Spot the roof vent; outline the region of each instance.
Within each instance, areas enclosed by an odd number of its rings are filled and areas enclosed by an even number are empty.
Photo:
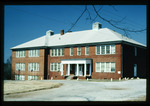
[[[54,32],[52,30],[48,30],[46,33],[46,35],[52,36],[53,34],[54,36]]]
[[[93,24],[93,30],[97,30],[101,28],[102,28],[102,24],[98,23],[100,22],[96,22],[94,23]]]

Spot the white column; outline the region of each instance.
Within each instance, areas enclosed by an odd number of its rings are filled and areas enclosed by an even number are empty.
[[[84,76],[86,76],[86,62],[84,65]]]
[[[60,64],[60,65],[61,77],[63,74],[63,64]]]
[[[70,64],[68,64],[68,75],[70,75]]]
[[[79,74],[79,64],[77,64],[77,77]]]
[[[91,73],[92,68],[91,70],[91,63],[90,66],[89,73],[91,77],[91,75],[92,71]]]

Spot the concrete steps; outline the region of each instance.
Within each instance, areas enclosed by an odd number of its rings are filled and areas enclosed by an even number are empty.
[[[70,80],[73,79],[74,75],[69,75],[66,79],[66,80]]]

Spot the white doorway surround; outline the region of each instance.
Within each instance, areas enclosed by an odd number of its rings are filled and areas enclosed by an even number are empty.
[[[62,59],[61,62],[61,66],[64,66],[62,65],[67,64],[67,68],[66,72],[67,70],[66,75],[70,75],[70,65],[75,64],[76,65],[74,71],[75,69],[75,71],[74,75],[77,76],[84,76],[82,75],[87,76],[87,69],[87,65],[89,65],[89,69],[88,70],[90,72],[88,72],[91,77],[91,75],[92,71],[91,73],[92,68],[91,70],[92,66],[91,68],[92,63],[92,59]],[[61,74],[62,76],[63,74],[63,68],[60,68]]]

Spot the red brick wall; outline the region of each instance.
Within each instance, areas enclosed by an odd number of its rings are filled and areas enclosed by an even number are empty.
[[[28,50],[26,50],[26,54],[24,58],[16,58],[16,52],[14,49],[12,52],[12,77],[10,78],[15,79],[15,75],[25,75],[25,80],[28,80],[28,75],[35,75],[39,76],[39,81],[41,78],[44,79],[44,63],[45,49],[40,49],[39,55],[41,56],[37,57],[28,57]],[[37,72],[35,72],[33,71],[34,72],[28,71],[28,63],[35,63],[33,62],[38,63],[39,63],[39,71]],[[16,70],[15,66],[16,68],[16,63],[25,63],[25,71],[19,71],[21,72],[17,71]]]
[[[117,44],[116,47],[115,52],[116,52],[115,54],[103,55],[96,55],[96,46],[89,46],[89,55],[85,55],[85,46],[81,47],[81,55],[78,56],[77,53],[77,47],[73,47],[73,56],[70,56],[70,48],[64,48],[64,56],[55,57],[51,57],[50,55],[50,61],[49,66],[51,62],[52,63],[61,63],[61,59],[76,59],[91,58],[93,59],[92,76],[92,78],[98,79],[102,79],[106,78],[110,79],[111,78],[117,79],[122,76],[120,75],[122,74],[118,74],[118,71],[121,71],[121,44]],[[115,73],[105,73],[95,72],[95,63],[97,62],[113,62],[117,63],[115,65]],[[61,73],[59,72],[51,72],[50,70],[50,75],[49,78],[53,77],[54,79],[55,77],[54,73],[57,73],[57,75],[61,75]],[[64,75],[66,75],[66,65],[64,65]],[[47,69],[49,70],[51,69]]]

